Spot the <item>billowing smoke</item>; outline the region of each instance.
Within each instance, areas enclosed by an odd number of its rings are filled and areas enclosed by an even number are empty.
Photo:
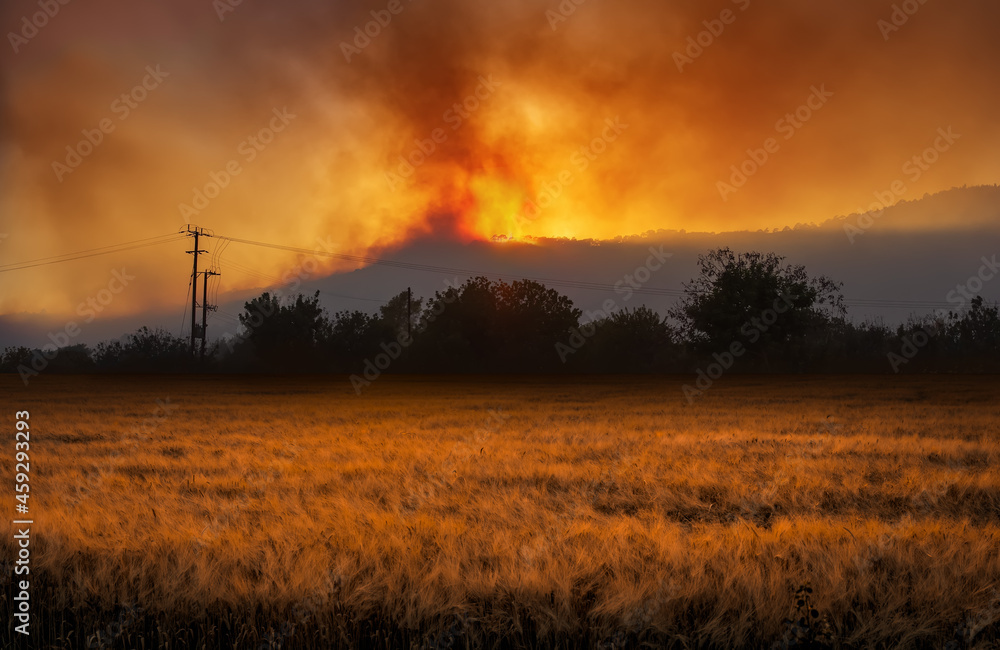
[[[0,84],[3,254],[10,262],[171,232],[188,222],[215,229],[217,234],[315,248],[323,244],[351,254],[387,252],[416,238],[476,239],[507,236],[610,237],[661,228],[712,231],[777,228],[858,211],[897,182],[901,201],[957,185],[996,182],[998,131],[995,114],[1000,43],[993,36],[1000,9],[995,2],[811,3],[783,1],[513,0],[491,3],[413,0],[149,3],[103,0],[64,4],[41,20],[44,2],[5,3],[0,15],[8,40]],[[41,267],[26,278],[1,277],[3,312],[69,309],[108,278],[115,262],[100,258],[92,263]],[[128,262],[147,288],[121,299],[121,309],[144,310],[175,288],[190,262],[181,245],[148,249]],[[287,255],[233,245],[225,260],[275,277],[297,261]],[[927,163],[923,156],[948,127],[961,136]],[[229,273],[228,287],[259,286],[261,277]],[[903,171],[918,156],[920,174]],[[350,268],[331,261],[324,271]]]

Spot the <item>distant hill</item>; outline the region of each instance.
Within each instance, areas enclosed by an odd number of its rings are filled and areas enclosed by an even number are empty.
[[[920,229],[927,230],[948,230],[1000,229],[1000,185],[954,188],[931,195],[926,193],[922,198],[901,201],[884,209],[875,222],[878,228],[904,230]],[[855,213],[850,215],[835,217],[821,224],[820,228],[842,228],[845,223],[856,224],[862,213]],[[877,200],[873,192],[873,204]]]
[[[529,241],[456,243],[429,239],[412,241],[400,248],[368,252],[375,257],[490,274],[560,280],[613,286],[644,263],[654,245],[673,255],[648,281],[648,287],[677,291],[697,273],[697,256],[711,249],[728,246],[738,251],[772,251],[787,257],[789,263],[804,264],[811,273],[822,274],[844,283],[845,296],[863,301],[851,306],[850,314],[857,319],[876,317],[891,323],[904,321],[910,314],[931,311],[887,304],[883,301],[945,301],[950,290],[977,272],[983,256],[1000,255],[1000,186],[959,187],[890,206],[851,242],[844,225],[858,226],[860,214],[835,217],[818,224],[800,224],[778,230],[717,233],[658,230],[607,240],[535,238]],[[303,283],[298,292],[323,291],[322,301],[327,310],[358,309],[371,312],[409,285],[416,296],[430,296],[446,287],[443,282],[458,276],[372,266]],[[60,330],[67,324],[64,316],[22,313],[0,316],[0,345],[41,345],[48,342],[47,333]],[[98,318],[79,336],[79,342],[91,343],[148,325],[176,331],[181,304],[166,305],[161,313],[148,313],[120,319]],[[618,299],[620,308],[645,304],[661,313],[672,304],[674,297],[635,295],[625,303],[620,295],[600,289],[552,285],[573,299],[580,309],[596,310],[609,298]],[[210,321],[210,336],[236,331],[236,319],[245,301],[269,287],[262,286],[219,293],[220,310]],[[1000,299],[1000,280],[985,283],[981,294],[989,301]],[[223,289],[228,270],[222,260]]]

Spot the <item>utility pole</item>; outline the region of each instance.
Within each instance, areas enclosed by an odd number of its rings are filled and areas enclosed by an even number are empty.
[[[210,237],[214,235],[206,229],[187,224],[186,229],[179,232],[181,232],[194,237],[194,245],[193,250],[185,252],[193,255],[193,267],[191,279],[192,295],[191,338],[191,355],[194,356],[196,350],[195,345],[195,341],[197,333],[197,326],[196,315],[197,311],[198,261],[198,255],[209,251],[199,249],[199,237],[202,236]],[[206,276],[206,287],[207,285],[207,274]],[[207,303],[207,299],[202,301]]]
[[[221,275],[217,271],[207,270],[203,272],[204,279],[203,290],[202,313],[201,340],[200,359],[203,364],[205,356],[207,343],[207,310],[215,311],[217,306],[208,304],[207,296],[208,282],[209,276]]]
[[[412,317],[411,310],[412,296],[412,292],[410,287],[408,287],[407,292],[407,314],[408,318],[407,323],[407,334],[408,340],[411,336],[411,331]]]
[[[198,256],[200,252],[198,245],[200,232],[196,229],[193,233],[194,241],[194,250],[187,252],[193,254],[192,289],[191,331],[191,354],[193,357],[195,350],[196,321],[197,301]]]

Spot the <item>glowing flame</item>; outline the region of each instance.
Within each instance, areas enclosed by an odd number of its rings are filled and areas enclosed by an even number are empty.
[[[476,176],[470,180],[470,189],[474,197],[474,212],[470,217],[473,231],[485,238],[503,234],[509,239],[520,239],[529,233],[530,220],[527,216],[525,207],[527,194],[524,188],[507,180],[493,176]]]

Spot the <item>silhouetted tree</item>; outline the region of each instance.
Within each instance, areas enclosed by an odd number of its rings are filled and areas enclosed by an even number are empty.
[[[511,283],[497,282],[491,286],[496,299],[496,335],[495,360],[497,369],[515,371],[520,369],[533,370],[543,370],[556,367],[557,356],[555,352],[556,343],[562,341],[570,330],[577,325],[582,312],[574,307],[569,298],[537,282],[526,280],[519,280]]]
[[[822,331],[810,337],[808,343],[811,349],[802,356],[810,361],[807,370],[814,372],[845,372],[883,373],[892,370],[887,363],[887,351],[896,339],[892,330],[879,320],[870,320],[856,324],[845,318],[832,318]]]
[[[62,347],[57,349],[50,345],[43,348],[12,347],[6,348],[0,358],[0,372],[16,373],[26,382],[42,373],[84,373],[92,371],[96,368],[89,349],[84,343]]]
[[[407,307],[408,291],[402,291],[391,299],[379,309],[379,316],[391,330],[397,333],[407,331],[407,325],[408,311]],[[411,298],[409,306],[410,330],[419,323],[423,300],[422,298]]]
[[[342,311],[335,315],[327,349],[331,360],[331,369],[340,372],[356,371],[365,359],[373,357],[378,351],[379,344],[390,339],[394,339],[396,335],[393,327],[380,318],[360,311]]]
[[[576,326],[581,313],[568,298],[533,281],[523,280],[508,284],[502,281],[492,282],[484,277],[475,277],[459,287],[436,293],[423,311],[415,342],[415,356],[422,367],[438,370],[477,371],[483,372],[517,370],[528,372],[558,368],[559,360],[555,353],[555,344],[566,338],[571,329]]]
[[[958,351],[969,360],[978,360],[995,359],[1000,352],[1000,310],[995,302],[993,305],[986,304],[981,296],[977,296],[972,299],[970,308],[963,313],[952,313],[948,327],[948,333]]]
[[[995,371],[1000,354],[1000,307],[975,297],[966,311],[914,316],[894,330],[877,321],[854,324],[847,319],[839,284],[825,277],[811,277],[802,266],[785,265],[781,256],[756,252],[736,254],[726,247],[699,257],[700,274],[684,286],[684,295],[664,319],[647,307],[617,311],[595,323],[579,326],[580,312],[566,296],[527,279],[510,283],[477,277],[425,299],[412,299],[412,339],[406,339],[407,292],[399,292],[374,314],[343,310],[330,319],[319,303],[319,293],[284,300],[268,292],[245,303],[240,333],[212,346],[212,369],[225,371],[330,372],[418,371],[423,372],[691,372],[710,362],[733,366],[735,371],[774,370],[854,372]],[[188,341],[161,329],[141,328],[118,339],[99,343],[93,351],[81,344],[53,351],[8,347],[0,355],[0,370],[29,378],[44,372],[124,371],[129,372],[179,371],[202,367],[191,354]],[[735,343],[743,349],[739,355],[733,352]]]
[[[901,372],[950,371],[995,371],[1000,353],[1000,308],[995,304],[987,304],[980,295],[972,299],[968,310],[913,317],[897,329],[896,336],[890,344],[888,357],[893,370]]]
[[[671,333],[666,321],[650,308],[643,306],[630,310],[624,309],[594,323],[594,332],[581,351],[580,359],[585,369],[598,372],[637,372],[641,373],[667,370],[669,363],[676,362],[677,350],[671,339]]]
[[[278,297],[266,292],[259,297],[245,303],[244,313],[239,315],[240,324],[245,328],[243,339],[249,343],[254,353],[266,370],[282,372],[312,370],[319,370],[322,366],[322,361],[315,353],[331,334],[331,325],[319,301],[319,291],[309,298],[299,294],[287,304],[282,304]]]
[[[150,329],[144,326],[132,333],[125,335],[119,339],[101,342],[96,347],[93,353],[93,359],[98,369],[105,370],[136,372],[177,372],[187,369],[193,365],[193,358],[190,352],[189,341],[175,336],[161,328]]]
[[[17,372],[18,366],[30,362],[34,351],[30,348],[22,346],[12,346],[5,348],[0,357],[0,372]]]
[[[846,315],[840,285],[823,276],[810,277],[803,266],[783,265],[784,258],[775,254],[754,252],[737,254],[727,247],[699,256],[700,275],[684,285],[684,295],[668,314],[676,321],[679,335],[703,354],[726,351],[737,341],[749,355],[768,366],[771,356],[780,356],[781,351],[795,347],[800,351],[807,348],[803,343],[805,338],[820,331],[829,324],[830,319]]]
[[[55,373],[81,373],[90,372],[95,369],[95,364],[91,356],[91,350],[84,344],[76,344],[69,346],[59,348],[55,357],[50,360],[44,372]]]

